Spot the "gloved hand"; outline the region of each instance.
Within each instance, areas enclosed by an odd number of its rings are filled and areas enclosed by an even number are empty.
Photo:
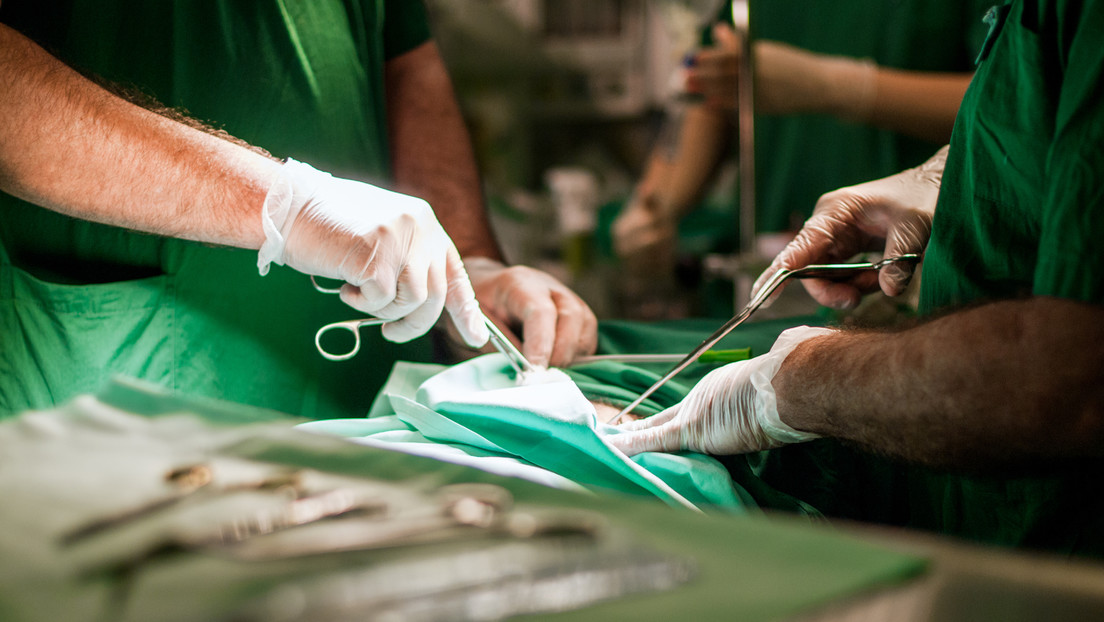
[[[631,263],[642,258],[656,257],[656,253],[672,254],[672,249],[677,245],[677,225],[678,217],[670,207],[663,205],[661,195],[646,186],[646,179],[626,204],[611,226],[612,242],[617,256]]]
[[[269,190],[261,214],[266,240],[259,251],[258,266],[262,275],[266,274],[270,263],[285,264],[303,273],[342,280],[341,299],[357,310],[393,321],[382,326],[383,337],[396,342],[408,341],[429,331],[445,307],[465,342],[476,348],[487,342],[489,334],[457,250],[426,201],[355,181],[334,177],[290,158]]]
[[[795,430],[780,420],[776,397],[771,381],[787,356],[801,343],[807,340],[835,332],[828,329],[802,326],[787,330],[781,334],[769,353],[755,358],[726,365],[711,372],[700,381],[681,402],[653,416],[621,426],[622,432],[605,437],[608,442],[628,455],[649,451],[676,451],[685,449],[716,455],[752,452],[817,438],[816,434]]]
[[[520,325],[522,333],[521,351],[530,362],[538,366],[565,366],[579,356],[592,354],[597,346],[597,318],[587,304],[571,290],[547,273],[524,266],[506,266],[500,262],[484,257],[468,257],[465,262],[472,283],[484,310],[510,336],[507,327]]]
[[[817,54],[774,41],[762,40],[754,43],[754,78],[756,111],[765,114],[825,113],[850,120],[862,120],[868,117],[874,104],[877,68],[871,60]],[[713,27],[714,46],[700,51],[694,58],[694,66],[687,71],[686,87],[689,92],[704,96],[706,105],[725,110],[735,109],[741,47],[739,37],[728,24],[718,24]]]
[[[812,215],[795,238],[774,260],[753,286],[753,294],[780,269],[793,269],[812,264],[843,262],[861,252],[882,250],[887,258],[908,253],[923,253],[929,239],[948,147],[944,147],[923,165],[885,178],[830,192],[819,199]],[[848,282],[834,282],[818,279],[803,279],[802,283],[813,298],[823,305],[836,308],[851,308],[857,305],[863,295],[880,287],[887,295],[896,296],[905,290],[913,274],[913,264],[902,262],[889,265],[877,273],[867,272]]]

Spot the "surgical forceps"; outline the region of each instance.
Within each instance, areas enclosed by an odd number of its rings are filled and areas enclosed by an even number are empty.
[[[361,338],[358,330],[363,326],[379,326],[392,320],[377,318],[363,318],[361,319],[335,322],[321,327],[316,333],[315,338],[316,348],[324,358],[334,361],[342,361],[350,359],[358,353],[361,347]],[[532,372],[537,370],[490,319],[484,316],[483,320],[490,333],[490,340],[496,349],[505,356],[508,362],[518,375]],[[334,353],[326,349],[321,342],[323,335],[333,330],[342,330],[350,332],[354,339],[352,348],[344,353]],[[319,284],[313,275],[311,281],[315,289],[321,293],[334,294],[340,293],[340,287],[334,288],[328,288]]]
[[[692,363],[735,328],[744,322],[789,278],[802,279],[813,278],[833,280],[845,280],[862,271],[878,270],[890,264],[900,262],[918,262],[921,258],[921,254],[909,253],[872,262],[809,265],[791,270],[781,269],[772,276],[742,310],[701,343],[661,378],[606,423],[615,424],[626,414],[630,412],[662,386]]]

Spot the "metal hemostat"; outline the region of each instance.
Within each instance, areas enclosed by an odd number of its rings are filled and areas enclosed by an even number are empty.
[[[341,361],[351,359],[360,351],[361,345],[360,328],[364,326],[380,326],[393,320],[372,317],[360,319],[335,322],[321,327],[315,334],[315,344],[318,351],[326,360]],[[504,356],[519,378],[523,375],[534,372],[537,368],[530,363],[497,326],[493,321],[484,316],[484,323],[489,332],[491,344]],[[347,352],[335,353],[328,350],[322,345],[323,336],[334,331],[346,331],[352,334],[353,345]],[[315,277],[311,275],[311,282],[317,291],[328,294],[340,294],[341,288],[329,288],[319,284]]]
[[[745,321],[787,280],[813,278],[835,280],[844,280],[853,277],[857,272],[876,271],[892,263],[903,262],[917,263],[922,259],[920,254],[904,254],[872,262],[809,265],[791,270],[785,269],[780,270],[773,275],[742,310],[701,343],[661,378],[606,423],[617,424],[623,417],[716,344],[730,332]]]
[[[183,489],[177,494],[79,526],[63,537],[61,543],[73,552],[75,562],[87,575],[124,573],[164,557],[185,552],[204,552],[250,562],[448,542],[462,542],[481,537],[522,539],[557,536],[597,539],[605,522],[593,513],[561,511],[515,511],[511,494],[503,487],[487,484],[455,484],[427,492],[385,482],[332,475],[304,469],[273,468],[261,478],[248,473],[235,473],[221,481],[218,473],[228,471],[225,464],[197,464],[174,469],[165,476],[166,483]]]
[[[116,514],[95,519],[72,530],[62,537],[62,544],[67,546],[154,515],[182,503],[208,500],[217,495],[224,495],[248,491],[265,491],[276,492],[294,497],[299,494],[295,491],[300,484],[298,471],[281,468],[272,468],[244,470],[234,469],[229,461],[221,461],[217,464],[213,463],[190,464],[170,470],[163,478],[170,487],[169,494],[138,507],[126,509]],[[221,475],[216,478],[216,470]]]
[[[217,547],[216,552],[244,560],[259,561],[322,554],[379,549],[469,539],[482,533],[515,535],[509,526],[513,518],[511,512],[512,498],[508,491],[498,486],[483,484],[460,484],[442,487],[433,498],[428,498],[415,505],[390,507],[384,512],[377,514],[326,517],[336,520],[319,520],[305,523],[293,530],[274,532]]]
[[[71,550],[75,563],[88,573],[125,571],[157,558],[182,551],[224,549],[251,539],[338,517],[381,520],[401,514],[396,508],[423,507],[427,505],[424,492],[381,481],[333,475],[307,469],[295,469],[260,463],[222,459],[173,469],[164,476],[168,487],[183,487],[170,495],[79,526],[62,537],[61,544]],[[499,499],[488,492],[487,499]]]

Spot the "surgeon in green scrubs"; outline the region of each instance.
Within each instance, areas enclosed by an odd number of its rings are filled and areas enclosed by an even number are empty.
[[[750,2],[750,14],[755,56],[756,225],[759,233],[792,235],[809,215],[819,195],[837,188],[888,175],[922,162],[949,139],[959,103],[973,73],[973,63],[986,30],[981,19],[992,0],[906,0],[901,2],[812,0],[800,3]],[[732,252],[739,235],[733,210],[701,209],[701,196],[733,142],[740,42],[731,27],[731,4],[725,3],[716,25],[706,35],[704,46],[685,73],[686,91],[701,98],[684,113],[675,144],[657,145],[633,196],[612,227],[614,246],[628,269],[655,270],[651,264],[679,243],[679,233],[714,252]]]
[[[525,267],[504,267],[488,226],[470,146],[420,2],[407,0],[289,2],[276,1],[5,0],[0,9],[0,276],[0,416],[49,406],[98,388],[114,373],[138,377],[183,393],[226,399],[317,419],[364,414],[395,359],[428,360],[435,356],[432,340],[410,340],[429,329],[444,306],[467,343],[479,344],[485,336],[471,286],[488,316],[516,330],[531,361],[561,364],[594,349],[596,320],[584,302],[550,276]],[[320,325],[368,313],[402,321],[360,331],[367,344],[358,358],[341,364],[324,361],[314,350],[313,335]],[[314,291],[307,273],[348,281],[341,298]],[[70,66],[124,94],[119,98],[70,70]]]
[[[1049,549],[1066,553],[1104,555],[1104,347],[1104,156],[1104,1],[1016,0],[993,8],[985,17],[990,29],[948,147],[919,168],[825,195],[808,224],[768,271],[838,260],[858,251],[925,252],[921,302],[928,321],[894,332],[797,328],[784,332],[769,355],[724,367],[703,379],[679,405],[613,440],[629,452],[686,447],[717,453],[741,453],[826,437],[864,448],[845,461],[846,447],[825,439],[768,452],[783,462],[813,464],[834,453],[825,473],[768,474],[768,481],[786,481],[790,493],[819,497],[828,513],[925,528],[989,543]],[[822,304],[850,305],[873,287],[897,295],[912,271],[898,267],[872,279],[842,284],[811,282],[808,289]],[[850,511],[833,505],[825,489],[852,503]]]

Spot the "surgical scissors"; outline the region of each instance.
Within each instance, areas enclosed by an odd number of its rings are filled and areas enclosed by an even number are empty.
[[[392,320],[377,318],[363,318],[363,319],[340,321],[322,326],[316,333],[315,340],[316,348],[324,358],[334,361],[342,361],[350,359],[358,353],[361,347],[361,340],[359,329],[363,326],[379,326]],[[484,315],[483,319],[490,334],[490,341],[499,352],[503,354],[518,376],[537,370],[490,319]],[[323,335],[334,330],[344,330],[352,333],[354,341],[351,349],[344,353],[336,354],[325,349],[321,342]],[[315,289],[321,293],[334,294],[339,294],[342,289],[323,287],[312,274],[311,281]]]
[[[379,318],[362,318],[364,319],[341,321],[325,325],[318,330],[315,337],[316,346],[320,354],[325,358],[332,361],[342,361],[350,359],[358,353],[361,347],[361,338],[358,329],[363,326],[377,326],[391,321]],[[352,347],[348,352],[336,354],[325,349],[321,342],[323,335],[334,330],[346,330],[353,335],[354,342]]]
[[[857,272],[880,269],[890,264],[900,262],[918,262],[921,258],[921,254],[909,253],[872,262],[809,265],[791,270],[783,269],[775,273],[760,289],[744,308],[688,354],[661,378],[608,421],[609,424],[615,424],[626,414],[630,412],[656,391],[697,359],[739,325],[746,321],[785,281],[791,278],[799,279],[814,278],[837,280],[850,278]]]
[[[361,340],[359,329],[363,326],[378,326],[386,323],[391,320],[379,318],[362,318],[364,319],[349,320],[336,322],[322,326],[316,333],[315,338],[316,347],[321,356],[332,361],[342,361],[350,359],[360,352]],[[334,353],[326,349],[321,342],[323,335],[335,330],[343,330],[351,333],[354,341],[351,349],[344,353]],[[313,286],[319,292],[329,294],[340,294],[341,287],[330,288],[320,285],[313,274],[310,278]]]

